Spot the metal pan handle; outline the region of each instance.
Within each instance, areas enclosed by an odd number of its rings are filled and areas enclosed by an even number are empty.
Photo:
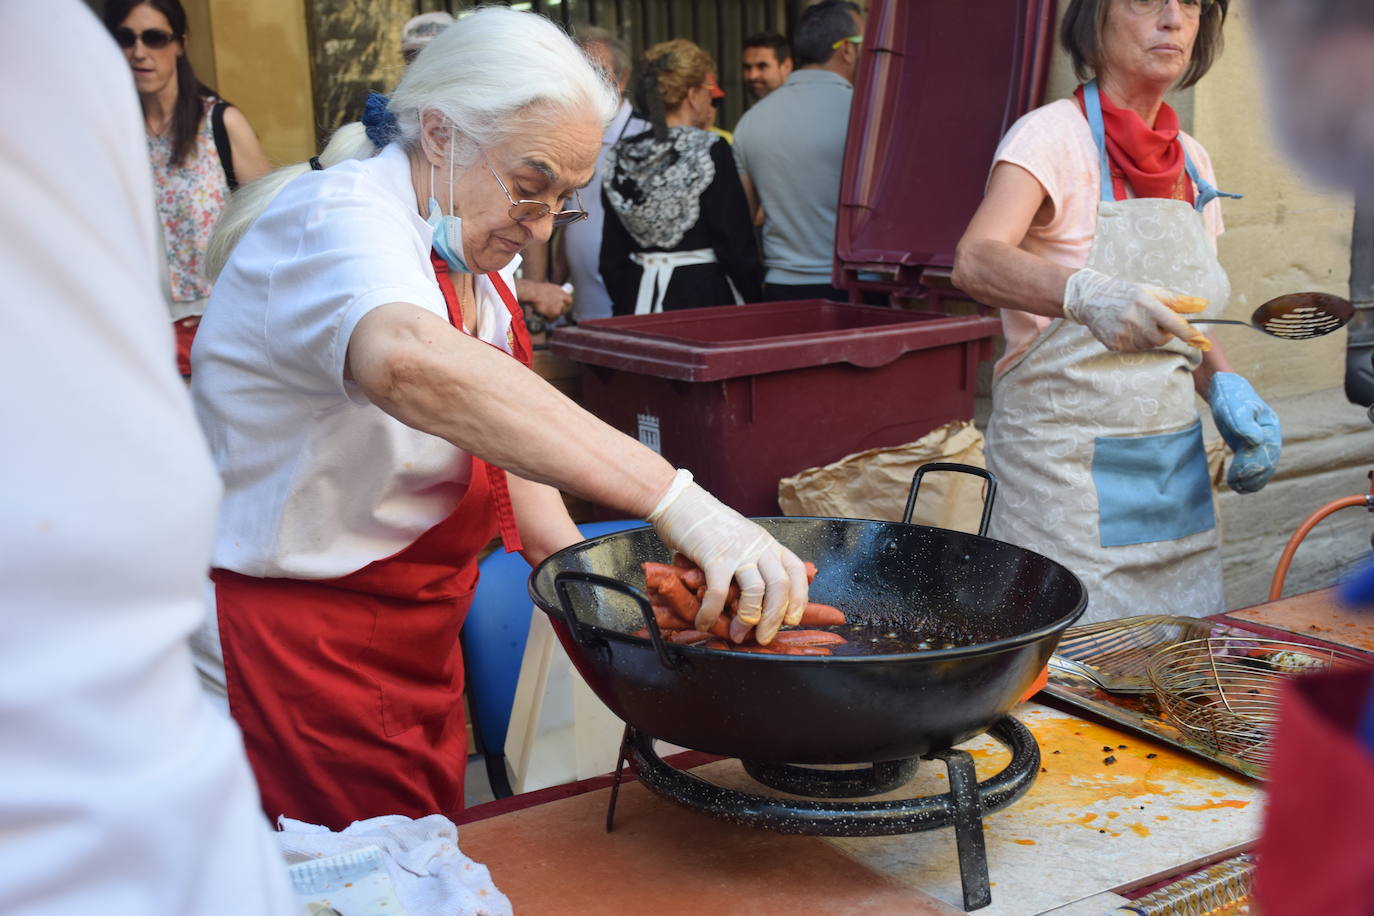
[[[960,463],[944,462],[931,462],[923,465],[915,472],[902,520],[903,524],[911,524],[922,478],[929,472],[944,471],[960,472],[983,478],[987,484],[983,500],[983,510],[978,530],[978,536],[986,536],[997,491],[997,482],[995,476],[986,469]]]
[[[682,663],[681,653],[673,652],[658,626],[647,597],[641,590],[615,579],[587,572],[573,570],[558,573],[554,579],[554,588],[561,605],[560,610],[569,629],[578,643],[590,649],[592,641],[573,609],[573,604],[568,593],[568,587],[571,583],[578,582],[619,592],[635,600],[646,623],[650,638],[661,663],[670,670],[674,670]]]

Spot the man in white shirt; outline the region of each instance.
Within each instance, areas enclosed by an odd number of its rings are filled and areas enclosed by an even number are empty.
[[[292,895],[234,724],[212,710],[196,682],[185,640],[205,613],[203,598],[220,485],[175,368],[158,275],[161,252],[142,120],[128,65],[90,11],[76,0],[9,0],[0,6],[0,60],[28,89],[0,97],[0,229],[4,242],[6,358],[0,362],[5,440],[0,455],[0,763],[0,913],[43,916],[85,913],[273,915],[302,912]],[[61,55],[34,35],[61,36]]]
[[[636,135],[651,128],[648,122],[637,116],[623,94],[631,74],[631,58],[626,44],[607,30],[593,27],[579,30],[576,39],[586,55],[612,77],[623,95],[620,106],[604,133],[594,177],[581,196],[589,218],[565,229],[562,235],[563,251],[574,292],[573,315],[578,320],[612,316],[612,303],[598,268],[604,220],[601,186],[606,154],[620,139]]]

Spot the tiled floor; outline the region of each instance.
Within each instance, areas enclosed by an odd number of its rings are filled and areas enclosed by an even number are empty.
[[[464,784],[465,793],[465,807],[471,807],[488,802],[494,799],[489,783],[484,758],[480,755],[476,754],[469,757]]]

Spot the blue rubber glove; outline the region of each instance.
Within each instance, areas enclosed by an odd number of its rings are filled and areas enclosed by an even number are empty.
[[[1218,372],[1212,377],[1208,398],[1218,430],[1234,454],[1227,476],[1228,485],[1238,493],[1251,493],[1261,490],[1277,470],[1282,441],[1279,419],[1273,410],[1262,400],[1244,377],[1232,372]]]
[[[1368,562],[1362,570],[1344,583],[1341,590],[1341,597],[1347,606],[1359,610],[1374,610],[1374,562]]]

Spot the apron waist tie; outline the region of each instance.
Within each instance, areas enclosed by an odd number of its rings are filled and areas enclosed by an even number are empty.
[[[636,252],[630,254],[630,260],[643,269],[634,314],[638,315],[662,312],[663,297],[676,267],[718,263],[713,249],[708,249],[668,252]]]

